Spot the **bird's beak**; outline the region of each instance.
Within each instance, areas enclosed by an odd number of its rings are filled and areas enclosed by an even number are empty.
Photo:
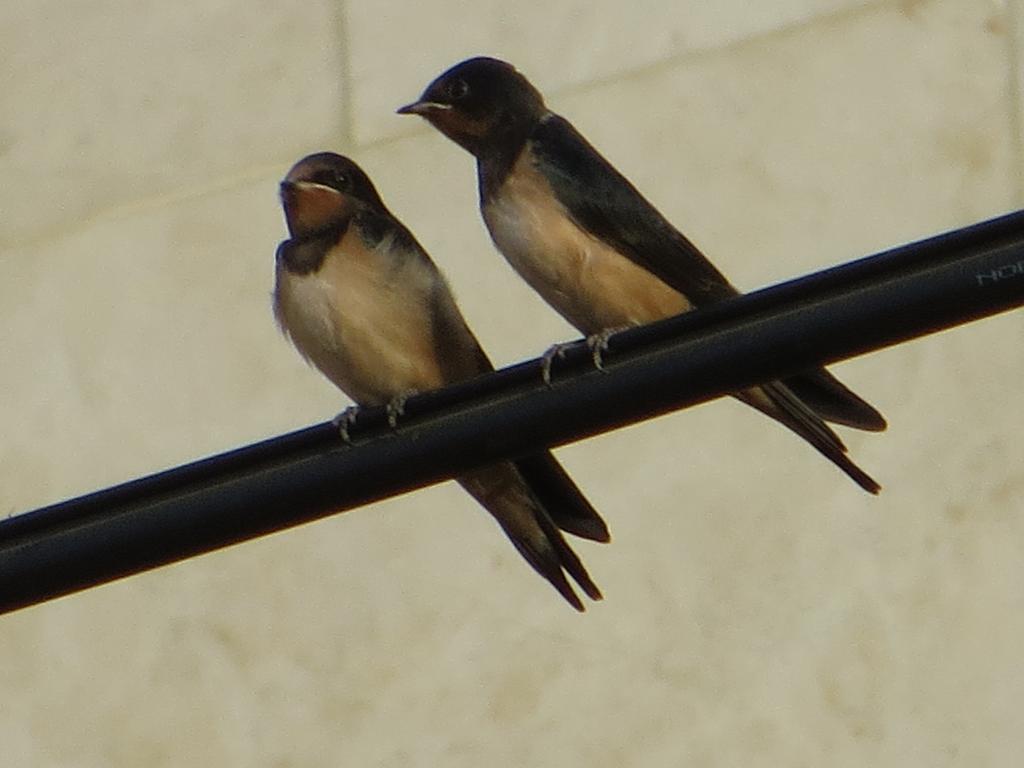
[[[325,198],[340,198],[341,194],[336,190],[330,187],[313,182],[305,181],[295,181],[286,179],[280,183],[280,197],[287,202],[294,201],[306,197],[321,196]]]
[[[451,109],[451,105],[438,102],[420,100],[404,106],[396,110],[397,114],[413,114],[425,117],[432,113],[447,111]]]

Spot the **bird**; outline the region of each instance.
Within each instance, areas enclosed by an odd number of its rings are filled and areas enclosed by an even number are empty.
[[[482,56],[459,62],[430,82],[417,100],[398,109],[398,114],[418,115],[476,158],[481,215],[495,246],[525,281],[562,316],[586,336],[598,362],[610,335],[624,328],[648,323],[727,300],[740,293],[697,247],[663,216],[567,119],[549,110],[540,91],[510,63]],[[802,437],[866,491],[876,495],[882,487],[847,456],[847,448],[826,421],[869,431],[883,431],[887,423],[881,414],[822,367],[733,393],[734,397],[764,413]]]
[[[410,231],[388,210],[366,173],[351,159],[328,151],[303,157],[289,171],[279,186],[289,237],[276,248],[273,308],[278,324],[303,357],[360,406],[388,406],[397,411],[407,395],[433,389],[493,371],[492,364],[462,316],[444,276]],[[491,514],[527,562],[579,612],[585,607],[566,577],[567,573],[590,599],[600,600],[603,596],[560,531],[603,543],[611,539],[604,521],[551,453],[546,450],[518,460],[502,462],[463,474],[456,481]]]

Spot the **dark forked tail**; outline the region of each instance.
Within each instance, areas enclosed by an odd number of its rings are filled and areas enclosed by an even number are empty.
[[[461,485],[490,512],[523,557],[543,577],[578,611],[583,611],[585,607],[566,578],[567,573],[592,600],[599,600],[603,597],[580,560],[570,547],[548,513],[526,483],[518,469],[511,463],[505,462],[472,472],[457,479]]]
[[[837,466],[867,492],[876,495],[882,487],[847,456],[847,449],[839,437],[822,419],[818,414],[796,396],[791,389],[781,382],[773,382],[735,394],[737,398],[757,409],[776,420],[803,438]]]

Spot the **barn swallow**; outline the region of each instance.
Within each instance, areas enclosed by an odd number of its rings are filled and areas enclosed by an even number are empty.
[[[615,330],[655,321],[736,296],[739,290],[564,118],[548,110],[540,92],[509,63],[481,56],[459,63],[431,82],[418,100],[397,110],[401,114],[418,114],[477,159],[481,213],[496,247],[534,290],[599,348]],[[885,418],[821,367],[804,373],[737,392],[734,396],[783,424],[810,443],[866,491],[877,494],[881,486],[848,458],[845,446],[824,420],[870,431],[885,430]]]
[[[298,161],[281,184],[280,193],[290,237],[277,247],[273,305],[278,324],[303,356],[360,406],[388,405],[412,392],[431,390],[494,370],[460,312],[444,277],[410,231],[389,212],[366,174],[350,159],[331,153],[317,153]],[[550,452],[542,452],[517,461],[500,463],[468,473],[457,480],[496,520],[525,559],[577,610],[585,608],[564,575],[568,573],[591,599],[600,600],[602,595],[558,529],[595,541],[608,542],[608,527]]]

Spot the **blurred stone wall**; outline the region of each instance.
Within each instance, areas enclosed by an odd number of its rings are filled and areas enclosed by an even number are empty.
[[[354,156],[448,274],[466,315],[498,365],[514,363],[577,335],[523,285],[493,250],[478,216],[472,159],[420,121],[392,114],[446,66],[478,52],[509,59],[739,285],[747,290],[1010,211],[1022,205],[1020,0],[788,0],[784,2],[348,2],[317,0],[303,3],[6,0],[0,12],[0,514],[16,513],[329,418],[347,402],[297,356],[275,328],[269,306],[274,248],[284,234],[275,185],[294,159],[327,148]],[[812,766],[1014,765],[1024,747],[1018,704],[1024,697],[1024,445],[1018,395],[1024,371],[1024,322],[1018,311],[839,365],[841,377],[885,412],[891,427],[883,436],[844,432],[854,457],[886,487],[871,499],[794,436],[732,400],[715,402],[562,449],[558,452],[613,528],[613,545],[576,545],[607,598],[580,617],[526,566],[486,515],[450,483],[0,618],[0,741],[6,767],[450,765]]]

